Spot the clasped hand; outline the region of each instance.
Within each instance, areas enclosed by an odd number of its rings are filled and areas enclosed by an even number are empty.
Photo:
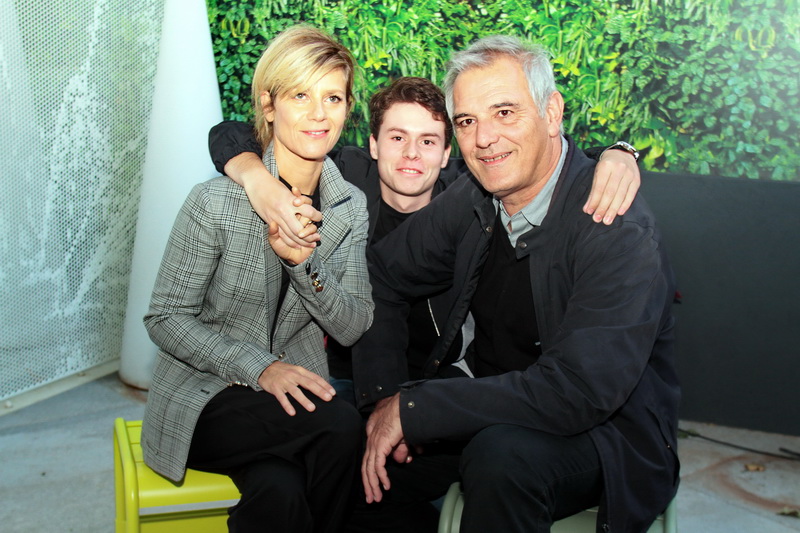
[[[272,219],[269,223],[268,241],[274,252],[281,258],[294,265],[300,264],[310,256],[317,243],[307,242],[305,246],[298,246],[284,231],[277,220]],[[319,240],[315,220],[304,215],[299,211],[292,216],[304,227],[297,235],[307,238],[314,236]],[[311,199],[302,195],[297,187],[293,187],[291,192],[293,196],[292,208],[300,209],[311,206]],[[320,215],[315,209],[311,208],[312,212],[306,213],[310,216]]]

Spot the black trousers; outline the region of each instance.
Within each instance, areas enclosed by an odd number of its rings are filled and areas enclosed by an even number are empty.
[[[461,479],[465,500],[460,531],[464,533],[484,533],[494,531],[506,533],[548,533],[553,522],[599,504],[603,488],[602,471],[598,455],[588,434],[562,437],[512,425],[494,425],[481,431],[467,443],[439,444],[428,449],[428,453],[416,457],[412,463],[403,465],[391,464],[388,469],[392,487],[379,505],[359,503],[347,531],[355,533],[402,532],[435,532],[439,514],[430,512],[429,501],[443,495],[452,482]]]
[[[337,398],[327,403],[310,394],[306,394],[316,405],[315,412],[309,412],[293,401],[297,414],[289,417],[272,394],[234,385],[222,391],[209,402],[202,412],[194,432],[187,465],[195,469],[230,475],[242,495],[240,502],[229,511],[228,528],[233,533],[267,532],[274,533],[337,533],[347,518],[360,458],[361,418],[353,406]]]
[[[460,532],[473,533],[492,531],[536,533],[548,533],[553,522],[599,504],[603,489],[603,474],[598,454],[588,434],[564,437],[512,425],[498,425],[488,427],[476,435],[465,448],[461,465],[464,506]]]

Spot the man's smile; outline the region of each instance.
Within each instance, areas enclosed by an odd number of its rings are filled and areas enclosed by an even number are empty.
[[[510,155],[510,151],[502,154],[490,156],[478,157],[479,160],[485,163],[490,164],[504,159]]]
[[[400,172],[407,174],[412,174],[417,175],[422,174],[422,171],[417,169],[403,167],[405,168],[398,168],[397,170]]]

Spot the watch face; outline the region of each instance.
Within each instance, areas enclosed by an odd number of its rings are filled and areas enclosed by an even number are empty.
[[[638,161],[639,153],[633,145],[624,141],[617,141],[613,146],[617,147],[626,151],[630,153],[634,158],[634,159]]]

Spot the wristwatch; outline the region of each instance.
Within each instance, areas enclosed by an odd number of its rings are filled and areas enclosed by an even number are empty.
[[[637,163],[639,159],[639,152],[634,146],[627,142],[623,141],[617,141],[605,150],[617,149],[625,151],[632,155]]]

